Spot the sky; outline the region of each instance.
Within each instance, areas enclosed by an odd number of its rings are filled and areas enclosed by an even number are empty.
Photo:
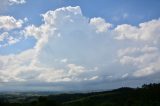
[[[0,78],[0,91],[81,91],[104,90],[113,89],[126,86],[131,87],[135,87],[140,86],[145,83],[156,83],[160,81],[160,11],[160,0],[0,0]]]

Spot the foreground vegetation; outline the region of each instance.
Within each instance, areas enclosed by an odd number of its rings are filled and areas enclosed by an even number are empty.
[[[132,89],[134,88],[127,88],[127,87],[116,89],[117,90],[99,92],[89,93],[85,93],[67,94],[52,95],[46,96],[35,96],[25,97],[25,99],[12,101],[8,98],[4,97],[6,96],[0,98],[0,106],[160,106],[160,84],[151,84],[147,85],[144,85],[140,88]]]

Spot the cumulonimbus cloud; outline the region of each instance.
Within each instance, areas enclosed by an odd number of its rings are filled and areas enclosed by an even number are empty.
[[[84,16],[79,6],[75,7],[70,7],[65,7],[54,10],[51,10],[42,15],[43,19],[43,22],[40,26],[30,25],[24,28],[23,33],[26,39],[32,37],[34,37],[37,41],[34,47],[19,54],[16,54],[4,56],[0,56],[0,78],[1,82],[10,82],[14,81],[16,82],[39,83],[58,83],[67,86],[63,83],[73,83],[78,82],[82,84],[82,85],[88,83],[88,88],[94,87],[94,83],[100,83],[107,89],[107,83],[121,83],[118,81],[124,80],[127,82],[135,80],[138,78],[144,78],[148,76],[154,75],[160,72],[160,68],[158,65],[160,61],[159,48],[159,28],[160,24],[158,19],[153,20],[139,24],[139,27],[125,24],[116,26],[115,28],[112,28],[112,24],[107,22],[102,18],[92,18],[90,19]]]

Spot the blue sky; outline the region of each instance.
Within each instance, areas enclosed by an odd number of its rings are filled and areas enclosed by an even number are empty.
[[[144,0],[139,1],[135,0],[120,0],[116,1],[112,0],[87,0],[53,0],[55,1],[45,0],[47,1],[42,0],[36,1],[28,0],[26,4],[19,6],[11,6],[9,10],[4,12],[3,14],[10,14],[18,18],[23,18],[27,16],[32,19],[31,21],[34,23],[40,23],[39,16],[40,14],[44,13],[49,10],[53,10],[61,7],[68,6],[80,6],[82,10],[84,15],[90,18],[95,17],[102,17],[112,23],[116,24],[129,23],[135,25],[136,23],[136,25],[141,22],[147,21],[155,18],[159,18],[160,13],[157,11],[159,11],[160,1],[158,0],[152,0],[154,1],[146,0],[148,1]],[[122,20],[124,14],[126,14],[129,16],[125,18],[127,19],[123,19]],[[115,20],[114,21],[114,17],[121,18],[121,19]],[[37,22],[35,18],[35,16],[38,20]],[[19,11],[19,10],[23,10],[24,11]],[[25,15],[24,13],[25,11]]]
[[[160,0],[51,0],[38,0],[40,1],[32,0],[2,0],[0,11],[0,82],[4,82],[0,86],[0,90],[19,85],[15,90],[79,90],[110,89],[122,86],[131,86],[133,87],[138,86],[144,83],[159,82],[160,70],[159,63],[160,65],[160,48],[159,44],[160,38],[160,14],[159,10],[160,4]],[[28,89],[26,85],[31,85]],[[74,84],[75,89],[71,88]],[[87,86],[84,88],[80,86]]]
[[[37,1],[27,0],[26,4],[9,6],[5,10],[1,10],[1,15],[10,15],[16,17],[14,18],[22,19],[26,17],[27,17],[29,21],[27,24],[31,24],[40,25],[42,22],[42,17],[39,15],[44,13],[49,10],[54,10],[58,8],[69,6],[80,6],[84,16],[91,18],[96,17],[100,17],[104,18],[107,22],[111,23],[115,26],[119,24],[126,24],[137,25],[140,23],[154,19],[155,19],[159,18],[160,14],[159,9],[160,5],[160,1],[158,0],[148,1],[150,0],[143,0],[139,1],[135,0],[121,0],[117,1],[111,0],[100,0],[102,1],[96,0],[93,1],[89,0],[56,0],[52,1],[48,0],[47,1],[41,0]],[[19,46],[17,50],[12,50],[13,47],[16,47],[14,46],[9,48],[3,48],[3,51],[0,51],[1,54],[9,53],[18,52],[27,48],[33,47],[34,43],[33,45],[31,42],[35,43],[34,42],[33,38],[28,44],[28,40],[23,42],[25,46],[23,47]]]

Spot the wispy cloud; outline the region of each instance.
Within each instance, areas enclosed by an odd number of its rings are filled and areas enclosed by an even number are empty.
[[[10,6],[22,4],[26,3],[26,0],[1,0],[0,3],[1,1],[0,6],[0,13],[5,10]]]

